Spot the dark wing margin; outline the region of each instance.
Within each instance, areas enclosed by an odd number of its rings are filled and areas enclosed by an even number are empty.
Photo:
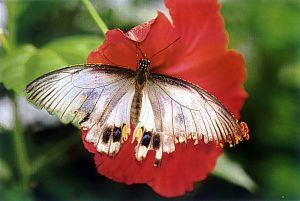
[[[157,132],[164,133],[162,137],[165,150],[174,150],[174,144],[180,142],[187,142],[187,139],[193,139],[197,145],[198,141],[199,140],[203,139],[205,143],[213,141],[222,148],[227,141],[231,147],[244,139],[243,138],[249,139],[248,128],[245,122],[239,123],[237,119],[227,110],[225,106],[212,95],[199,87],[186,81],[174,77],[155,74],[150,74],[149,81],[147,88],[155,119],[155,125]]]
[[[113,98],[122,98],[124,91],[131,85],[131,81],[134,77],[134,71],[127,69],[108,65],[88,64],[84,64],[82,65],[75,65],[51,72],[40,77],[31,82],[26,88],[26,90],[28,100],[40,108],[48,111],[49,113],[57,116],[65,123],[71,122],[77,124],[86,120],[92,116],[97,104],[108,102]],[[125,89],[119,90],[115,90],[121,86]],[[114,108],[111,104],[110,107]]]

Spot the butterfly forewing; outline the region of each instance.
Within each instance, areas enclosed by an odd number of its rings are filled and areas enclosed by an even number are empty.
[[[86,114],[90,114],[95,106],[97,100],[105,90],[105,88],[111,89],[111,86],[122,85],[133,76],[133,71],[105,65],[91,65],[87,64],[85,65],[79,65],[65,68],[45,75],[35,80],[28,85],[26,89],[29,100],[40,107],[46,109],[49,113],[57,115],[60,118],[65,122],[69,122],[75,120],[78,122],[81,121]],[[111,93],[111,97],[116,94]]]
[[[123,130],[124,137],[129,134],[130,120],[130,107],[134,93],[134,72],[130,70],[106,65],[96,65],[86,64],[69,67],[49,73],[33,81],[27,86],[26,91],[28,95],[28,99],[36,105],[47,110],[48,112],[57,116],[65,123],[72,122],[75,124],[81,123],[82,128],[89,130],[86,137],[88,142],[93,142],[97,148],[101,151],[114,154],[119,150],[120,145],[111,150],[101,147],[102,144],[109,146],[114,134],[118,135],[121,133],[115,133]],[[101,137],[105,129],[111,128],[111,132],[106,132],[104,143]],[[114,136],[115,144],[120,142],[122,136]],[[118,128],[113,127],[118,126]]]

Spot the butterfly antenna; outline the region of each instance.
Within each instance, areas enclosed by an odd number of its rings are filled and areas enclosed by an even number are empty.
[[[136,47],[138,51],[137,52],[139,51],[143,58],[147,58],[146,54],[142,51],[138,42],[134,42],[136,43]],[[138,57],[138,52],[137,54],[137,59]]]
[[[148,58],[151,59],[162,52],[168,48],[180,39],[182,38],[180,37],[178,37],[178,38],[174,40],[174,41],[164,48],[155,53],[150,57]]]

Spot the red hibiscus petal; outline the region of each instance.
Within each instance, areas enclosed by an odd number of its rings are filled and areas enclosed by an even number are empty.
[[[150,186],[159,194],[166,197],[171,197],[183,195],[186,192],[191,192],[193,189],[193,183],[205,179],[209,173],[213,170],[216,160],[211,160],[217,158],[221,153],[221,149],[216,147],[213,143],[209,144],[205,144],[201,141],[199,145],[194,146],[192,141],[189,141],[188,144],[176,144],[176,151],[170,154],[164,153],[161,166],[157,167],[153,165],[155,155],[154,151],[150,151],[144,161],[140,162],[137,161],[134,155],[134,150],[135,144],[132,144],[128,141],[122,145],[122,150],[113,158],[111,158],[105,154],[97,153],[93,145],[84,141],[85,148],[95,154],[94,158],[98,172],[115,181],[128,184],[142,183],[146,183]],[[83,140],[87,132],[83,131]]]
[[[133,41],[137,42],[141,43],[140,42],[144,41],[147,36],[149,31],[150,31],[151,25],[154,23],[155,19],[150,21],[149,21],[139,25],[131,29],[131,30],[126,33],[127,37]]]
[[[201,180],[205,179],[209,173],[213,170],[216,161],[215,159],[221,154],[221,150],[213,144],[209,144],[207,145],[202,142],[198,145],[194,146],[191,141],[187,144],[180,144],[176,145],[176,150],[171,157],[166,154],[164,156],[164,160],[161,169],[158,171],[156,171],[152,181],[147,184],[152,187],[154,191],[163,196],[167,197],[171,197],[183,195],[187,192],[191,192],[193,189],[193,183]]]
[[[240,54],[226,50],[228,42],[224,28],[223,20],[219,12],[220,5],[214,0],[183,1],[179,0],[166,0],[166,5],[169,9],[173,22],[172,24],[162,13],[158,12],[158,16],[153,20],[142,24],[134,28],[125,34],[118,30],[112,30],[107,33],[105,43],[88,56],[88,63],[100,63],[124,66],[135,70],[137,65],[137,52],[139,53],[138,58],[144,57],[137,49],[136,41],[141,50],[151,62],[150,67],[151,72],[169,75],[184,79],[198,85],[214,95],[237,116],[240,109],[247,95],[241,86],[245,79],[244,61]],[[131,144],[129,140],[123,144],[119,153],[113,158],[97,153],[94,146],[82,140],[89,151],[95,154],[95,162],[99,173],[115,181],[129,184],[138,183],[146,183],[162,196],[171,197],[178,196],[193,190],[193,183],[205,179],[213,169],[216,161],[222,151],[213,144],[206,145],[202,142],[195,146],[191,142],[187,144],[176,144],[176,151],[170,154],[163,154],[163,160],[160,167],[153,167],[154,153],[150,151],[144,161],[139,162],[135,159],[134,152],[135,144]],[[87,132],[83,132],[82,138],[84,139]]]
[[[88,56],[87,63],[95,63],[108,64],[127,67],[132,69],[133,70],[137,69],[136,68],[137,61],[136,52],[136,47],[135,45],[129,38],[125,37],[122,31],[118,29],[113,29],[115,30],[111,30],[106,33],[106,39],[104,43],[100,47],[95,50]]]
[[[200,60],[212,58],[217,55],[225,51],[227,47],[227,38],[225,33],[223,19],[220,13],[218,12],[220,7],[216,0],[196,0],[198,1],[190,0],[185,1],[177,0],[166,0],[165,2],[168,9],[172,18],[175,29],[178,31],[182,39],[182,47],[186,47],[182,50],[183,56],[189,56],[198,55]]]

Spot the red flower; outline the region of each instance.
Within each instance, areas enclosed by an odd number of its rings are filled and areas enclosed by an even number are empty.
[[[242,87],[245,77],[244,62],[242,56],[235,52],[227,49],[228,41],[224,27],[222,16],[219,12],[220,4],[215,0],[190,0],[186,1],[178,0],[166,0],[166,6],[169,10],[172,18],[172,23],[167,19],[165,15],[159,12],[155,19],[140,25],[125,33],[118,29],[107,31],[105,43],[88,56],[88,63],[99,63],[119,65],[135,70],[137,66],[136,42],[151,61],[150,71],[185,79],[205,89],[215,96],[232,112],[237,116],[247,96]],[[205,179],[214,167],[217,159],[222,150],[212,143],[207,144],[201,143],[194,146],[191,141],[186,145],[176,143],[176,151],[170,154],[164,154],[164,159],[160,167],[153,167],[154,152],[150,152],[144,161],[138,162],[134,155],[134,145],[127,141],[122,145],[121,151],[112,159],[105,154],[101,154],[96,151],[93,145],[83,141],[86,148],[95,155],[95,162],[99,173],[115,181],[128,184],[139,183],[145,183],[152,187],[154,191],[163,196],[170,197],[179,196],[193,190],[193,183]],[[87,133],[83,131],[83,139]]]

